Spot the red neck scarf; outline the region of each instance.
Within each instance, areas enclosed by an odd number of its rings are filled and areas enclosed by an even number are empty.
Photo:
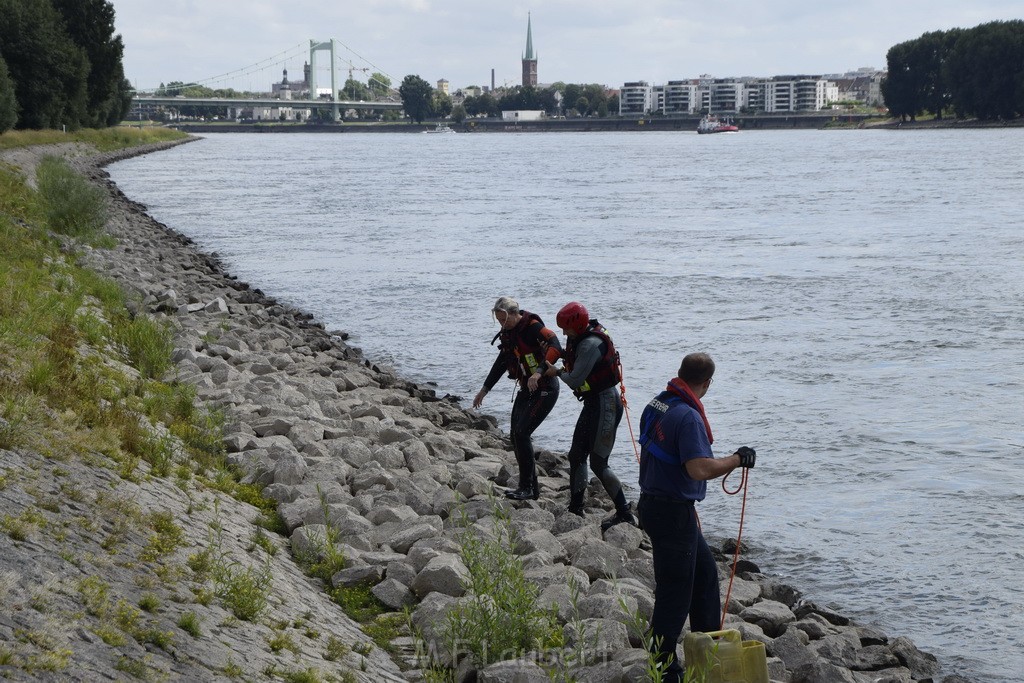
[[[703,420],[709,442],[709,444],[713,444],[713,437],[711,428],[703,406],[699,398],[693,392],[688,385],[679,378],[672,378],[669,382],[666,391],[676,394],[697,411]]]

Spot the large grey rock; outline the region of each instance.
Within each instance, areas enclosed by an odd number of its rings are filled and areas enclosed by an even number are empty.
[[[551,557],[554,562],[564,562],[568,556],[565,548],[548,529],[537,529],[528,533],[524,536],[520,537],[515,549],[516,553],[522,555],[533,553],[539,551],[544,551]]]
[[[556,564],[526,571],[526,578],[542,589],[550,585],[560,585],[571,586],[575,585],[582,595],[586,593],[590,584],[590,579],[582,569],[576,567]]]
[[[577,610],[574,603],[572,592],[566,584],[551,584],[543,588],[538,597],[537,604],[541,609],[554,609],[560,624],[564,624],[577,616]]]
[[[456,606],[456,598],[445,594],[434,592],[424,597],[412,614],[411,620],[414,628],[421,633],[430,651],[434,654],[442,665],[451,666],[453,662],[452,654],[448,648],[447,639],[443,637],[448,612]]]
[[[616,597],[616,606],[621,607],[618,602],[619,595],[625,598],[631,615],[636,610],[642,620],[649,623],[653,613],[654,599],[652,590],[636,579],[621,577],[615,580],[600,579],[593,582],[587,592],[587,596],[608,595]]]
[[[556,534],[556,537],[565,548],[567,552],[570,556],[575,555],[584,545],[601,539],[601,533],[599,527],[595,525],[582,525],[564,532]],[[565,519],[581,520],[576,515],[566,514],[556,520],[556,530],[560,522]]]
[[[806,647],[810,641],[806,633],[794,628],[787,628],[785,632],[766,645],[767,654],[779,658],[784,662],[787,669],[791,671],[801,666],[817,661],[817,656]]]
[[[424,545],[411,548],[405,558],[418,574],[432,559],[442,554],[442,552],[438,550]],[[400,559],[403,556],[397,555]]]
[[[441,534],[441,530],[440,525],[436,523],[431,523],[429,516],[422,521],[416,521],[416,523],[409,527],[395,532],[387,542],[392,549],[400,553],[407,553],[412,546],[418,541],[422,539],[435,537]],[[416,518],[419,520],[424,518]]]
[[[381,525],[390,522],[403,522],[419,517],[413,509],[406,505],[392,507],[377,507],[367,513],[365,516],[367,520],[376,525]]]
[[[880,671],[899,667],[900,663],[897,657],[891,652],[887,646],[878,644],[866,646],[857,651],[853,662],[850,668],[856,671]],[[907,668],[908,678],[911,672]]]
[[[388,444],[379,446],[373,450],[373,459],[381,465],[384,469],[391,470],[402,470],[403,472],[407,469],[406,464],[405,456],[397,444]]]
[[[411,440],[401,444],[401,451],[404,457],[406,467],[413,473],[426,471],[431,473],[440,463],[436,462],[431,456],[429,451],[425,444],[418,440]],[[440,471],[439,467],[436,471]]]
[[[791,627],[796,628],[806,633],[812,641],[821,639],[828,635],[836,632],[836,628],[820,615],[813,613],[792,623]]]
[[[465,460],[465,453],[463,449],[454,443],[449,435],[435,434],[429,434],[422,437],[421,440],[428,449],[432,456],[442,462],[451,464],[461,462]]]
[[[534,507],[521,507],[519,508],[513,508],[510,512],[510,517],[511,525],[517,534],[521,536],[535,530],[542,529],[546,530],[550,532],[555,520],[555,515],[548,510]]]
[[[379,443],[384,444],[394,444],[412,440],[415,437],[407,431],[393,427],[388,427],[381,430],[378,436]]]
[[[416,577],[416,571],[408,561],[394,560],[387,564],[385,574],[386,578],[393,579],[404,585],[411,587]]]
[[[838,633],[830,634],[817,641],[812,642],[810,646],[822,659],[843,668],[853,668],[857,661],[857,655],[860,648],[859,638],[851,630]]]
[[[372,452],[367,444],[363,440],[355,438],[345,438],[343,439],[332,439],[324,441],[326,446],[333,457],[338,457],[354,468],[360,468],[373,459]]]
[[[390,490],[396,488],[396,477],[391,473],[383,469],[380,464],[374,461],[370,461],[352,473],[349,485],[354,495],[365,491],[378,490]]]
[[[595,594],[586,596],[579,600],[577,604],[579,616],[588,619],[592,618],[596,619],[601,618],[614,620],[628,626],[632,623],[632,617],[638,610],[637,599],[628,595]],[[639,642],[634,640],[633,645],[639,645]],[[634,638],[639,634],[631,634]]]
[[[327,525],[319,524],[298,527],[291,533],[290,541],[293,554],[298,558],[321,559],[326,545],[327,533]]]
[[[286,435],[289,439],[296,447],[300,449],[307,445],[323,441],[324,435],[324,430],[322,426],[315,423],[307,422],[302,422],[291,425]]]
[[[629,558],[625,563],[620,572],[620,577],[634,579],[652,591],[654,590],[655,584],[654,570],[652,561],[648,558]]]
[[[834,625],[841,626],[846,626],[850,624],[849,618],[834,611],[828,608],[822,607],[810,601],[799,601],[792,609],[797,618],[803,618],[811,613],[815,613],[820,615]]]
[[[733,578],[731,592],[729,590],[729,576],[724,576],[720,583],[720,594],[724,600],[728,592],[729,598],[728,612],[739,613],[746,607],[753,605],[761,597],[761,588],[758,583],[746,580],[738,576]]]
[[[322,519],[326,513],[325,522],[330,525],[336,534],[341,538],[357,535],[364,535],[372,529],[372,524],[358,513],[354,508],[347,504],[330,503],[321,506],[320,510],[312,513]]]
[[[457,482],[455,489],[463,498],[468,499],[473,498],[478,496],[485,497],[493,492],[493,487],[490,481],[478,474],[470,471],[466,471],[461,476],[457,474],[453,473],[453,477]]]
[[[229,312],[229,307],[222,297],[218,297],[204,305],[203,310],[208,313],[219,314],[225,314]]]
[[[584,571],[590,579],[609,578],[617,576],[626,560],[626,553],[621,549],[610,545],[602,541],[591,541],[580,548],[572,557],[572,565]]]
[[[392,578],[388,578],[380,582],[371,589],[371,593],[386,606],[393,610],[399,610],[416,603],[416,598],[410,588],[396,579]]]
[[[853,673],[849,670],[824,661],[818,661],[801,665],[792,672],[791,683],[859,683]]]
[[[456,597],[462,596],[466,591],[465,583],[469,578],[469,572],[458,556],[447,554],[442,554],[431,559],[422,570],[417,573],[412,588],[416,595],[422,598],[430,593],[437,592]]]
[[[932,654],[923,652],[917,648],[911,640],[901,636],[892,641],[888,647],[899,660],[901,664],[911,670],[914,679],[923,679],[936,675],[940,669],[936,657]]]
[[[745,620],[756,624],[762,628],[768,636],[775,637],[781,635],[787,624],[796,620],[796,616],[786,605],[774,601],[764,600],[742,610],[739,615]]]
[[[624,667],[619,661],[604,661],[592,665],[575,668],[571,670],[573,680],[582,681],[587,681],[587,683],[622,683],[631,679],[624,678]]]
[[[567,645],[571,648],[578,649],[583,652],[585,664],[610,660],[614,653],[630,647],[628,632],[625,625],[612,619],[599,618],[576,620],[569,622],[564,628]]]
[[[514,659],[496,662],[478,671],[476,680],[480,683],[550,683],[550,678],[544,669],[531,659]]]
[[[636,525],[625,523],[621,523],[613,526],[603,533],[603,540],[610,545],[620,548],[628,553],[640,547],[644,539],[644,533]]]
[[[331,578],[331,585],[335,587],[350,587],[368,584],[376,584],[380,582],[384,575],[384,571],[382,567],[369,564],[347,567],[335,573]]]
[[[274,466],[273,483],[279,484],[292,485],[301,484],[305,478],[308,471],[308,467],[304,459],[296,452],[286,452],[281,454],[277,459]]]

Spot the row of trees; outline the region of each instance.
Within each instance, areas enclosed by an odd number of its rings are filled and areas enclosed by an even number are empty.
[[[119,123],[130,108],[131,88],[123,73],[123,44],[120,35],[114,35],[114,7],[108,0],[0,0],[0,132],[13,127],[25,129],[103,127]]]
[[[618,95],[609,96],[605,87],[599,84],[567,84],[559,82],[545,88],[537,88],[530,86],[516,87],[497,97],[489,93],[466,97],[461,105],[453,105],[452,100],[449,96],[433,89],[429,83],[417,75],[410,75],[405,77],[399,91],[406,114],[415,121],[420,122],[428,118],[443,118],[449,116],[460,119],[470,116],[500,117],[502,111],[521,110],[542,110],[550,116],[595,116],[604,117],[618,112]]]
[[[1024,115],[1024,20],[990,22],[973,28],[925,33],[919,38],[893,46],[887,54],[888,75],[881,85],[884,99],[892,115],[911,120],[927,112],[938,118],[950,113],[958,117],[975,117],[988,120],[1015,118]]]

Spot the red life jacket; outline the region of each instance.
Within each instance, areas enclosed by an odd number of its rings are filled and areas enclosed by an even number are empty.
[[[508,376],[523,383],[533,374],[538,371],[544,360],[545,351],[539,344],[537,339],[527,339],[526,331],[531,325],[538,323],[543,327],[543,322],[538,315],[522,310],[520,321],[510,330],[501,329],[498,334],[500,351],[506,354]]]
[[[600,339],[604,349],[604,353],[594,366],[583,384],[573,392],[580,401],[588,396],[592,396],[608,388],[613,387],[621,382],[621,368],[619,356],[607,331],[596,319],[591,319],[588,328],[575,338],[568,338],[566,342],[564,361],[563,363],[567,371],[571,372],[579,342],[589,335],[595,336]]]

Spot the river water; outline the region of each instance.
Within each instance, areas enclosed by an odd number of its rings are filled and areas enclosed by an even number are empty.
[[[1024,594],[1017,585],[1024,558],[1024,268],[1024,130],[970,131],[770,131],[708,136],[691,133],[610,133],[403,135],[225,134],[114,165],[109,172],[127,195],[146,204],[152,215],[222,256],[231,272],[280,299],[314,313],[330,329],[345,329],[370,358],[470,402],[493,360],[491,305],[499,295],[512,295],[551,324],[563,303],[578,299],[609,328],[621,353],[634,430],[644,403],[673,375],[684,353],[704,349],[719,367],[706,403],[719,455],[745,444],[757,448],[744,529],[753,561],[800,588],[808,598],[901,636],[938,655],[946,673],[959,672],[979,682],[1024,680]],[[579,406],[566,391],[534,441],[557,452],[566,451]],[[701,521],[711,536],[736,535],[740,501],[710,486]],[[636,496],[636,466],[629,430],[621,425],[612,465]],[[506,380],[488,396],[483,408],[507,424],[513,385]]]

